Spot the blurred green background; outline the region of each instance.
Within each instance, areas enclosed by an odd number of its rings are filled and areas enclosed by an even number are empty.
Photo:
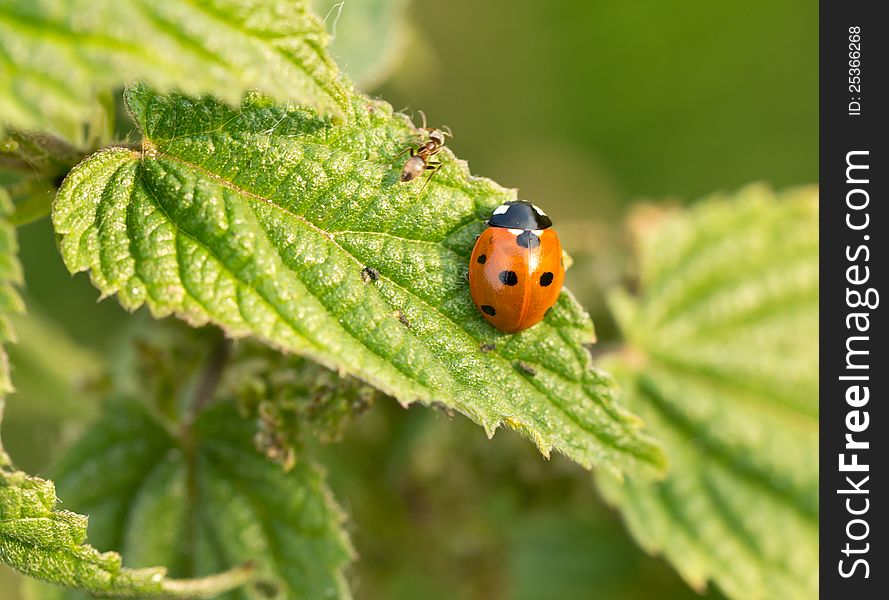
[[[634,2],[607,1],[511,2],[505,0],[432,2],[419,0],[411,4],[411,22],[422,47],[409,46],[402,52],[405,62],[378,92],[396,106],[425,110],[431,124],[450,124],[456,136],[450,144],[476,171],[515,188],[564,219],[607,216],[632,199],[677,196],[689,200],[720,189],[734,189],[753,180],[764,180],[779,188],[817,179],[817,6],[800,0],[731,2],[641,0]]]
[[[337,31],[333,51],[366,89],[408,112],[425,111],[430,125],[450,125],[455,137],[448,143],[475,173],[491,177],[547,208],[576,262],[566,281],[593,314],[603,347],[614,341],[614,330],[601,302],[602,292],[632,273],[621,228],[633,203],[641,200],[679,203],[758,180],[779,187],[817,181],[817,4],[800,0],[731,2],[593,1],[532,2],[451,0],[447,2],[348,0],[339,8],[329,0],[318,0],[319,11]],[[491,441],[464,419],[417,408],[406,411],[392,405],[379,406],[356,421],[343,443],[324,449],[337,495],[348,513],[359,559],[353,571],[357,598],[635,599],[696,597],[661,560],[647,556],[631,542],[616,514],[599,501],[587,473],[559,457],[546,461],[518,435],[502,431]],[[29,311],[48,317],[50,325],[19,324],[29,332],[11,352],[18,393],[10,398],[2,439],[21,468],[43,474],[54,452],[78,430],[68,417],[92,412],[90,395],[84,393],[97,355],[108,351],[125,316],[113,300],[96,304],[97,294],[85,277],[69,278],[61,264],[46,220],[20,229]],[[29,377],[34,365],[53,363],[60,348],[71,359],[56,366],[57,378]],[[15,577],[0,569],[0,600],[17,599]]]

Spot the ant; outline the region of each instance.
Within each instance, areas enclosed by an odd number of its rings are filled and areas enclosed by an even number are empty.
[[[445,142],[445,136],[452,137],[451,128],[440,129],[426,127],[426,121],[425,114],[421,113],[423,117],[423,127],[418,128],[428,133],[428,140],[416,148],[410,146],[398,154],[396,158],[407,152],[411,153],[404,165],[401,174],[401,182],[407,182],[412,181],[424,172],[429,170],[429,174],[420,190],[420,194],[425,189],[434,174],[443,164],[439,161],[429,160],[444,148]]]

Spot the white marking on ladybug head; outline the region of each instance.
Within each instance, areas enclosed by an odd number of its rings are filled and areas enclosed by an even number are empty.
[[[517,236],[523,233],[525,231],[521,229],[508,228],[508,232],[513,235]]]
[[[532,206],[537,213],[539,215],[543,216],[547,216],[545,212],[536,205],[532,204]]]
[[[532,230],[532,232],[535,236],[539,237],[542,235],[543,231],[542,229],[537,229],[539,230]]]
[[[493,211],[493,215],[497,215],[505,213],[509,208],[508,204],[503,204],[499,206]]]

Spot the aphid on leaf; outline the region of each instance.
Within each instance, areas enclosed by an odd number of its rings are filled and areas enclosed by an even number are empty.
[[[536,376],[536,370],[528,364],[522,361],[516,361],[514,364],[515,367],[528,375],[532,377]]]
[[[404,163],[401,174],[401,182],[407,182],[411,181],[428,171],[428,175],[420,190],[420,194],[425,189],[434,174],[442,165],[441,161],[430,160],[445,146],[445,136],[453,137],[450,130],[445,130],[425,127],[425,114],[424,117],[424,126],[421,130],[427,132],[428,140],[417,147],[409,147],[402,151],[398,156],[407,152],[411,155]]]
[[[489,227],[477,238],[470,260],[469,269],[470,293],[477,308],[488,322],[502,332],[512,333],[532,327],[543,319],[547,311],[558,299],[565,275],[561,244],[550,219],[542,210],[529,202],[520,200],[505,203],[495,209],[488,223]]]
[[[394,317],[398,319],[400,323],[406,327],[406,328],[411,329],[412,327],[411,323],[407,318],[405,314],[399,309],[397,309],[392,313]]]
[[[379,278],[379,271],[372,267],[366,266],[362,269],[361,276],[363,283],[368,284],[373,281],[377,281]]]

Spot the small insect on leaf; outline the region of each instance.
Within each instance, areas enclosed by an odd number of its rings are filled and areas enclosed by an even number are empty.
[[[362,269],[361,274],[362,280],[365,284],[378,280],[380,275],[378,271],[372,267],[366,266]]]
[[[425,189],[432,177],[442,166],[441,162],[430,159],[440,152],[445,144],[445,136],[451,136],[450,130],[445,131],[438,129],[425,127],[425,114],[424,116],[424,125],[421,130],[427,132],[427,140],[415,148],[411,146],[400,153],[409,152],[410,156],[404,164],[401,173],[401,182],[409,182],[415,179],[425,172],[429,173],[419,193]]]
[[[522,361],[516,361],[514,364],[516,368],[528,375],[534,377],[537,373],[535,369],[526,363]]]
[[[398,309],[393,312],[393,316],[397,318],[400,323],[409,329],[411,328],[411,324],[405,315],[402,310]]]

